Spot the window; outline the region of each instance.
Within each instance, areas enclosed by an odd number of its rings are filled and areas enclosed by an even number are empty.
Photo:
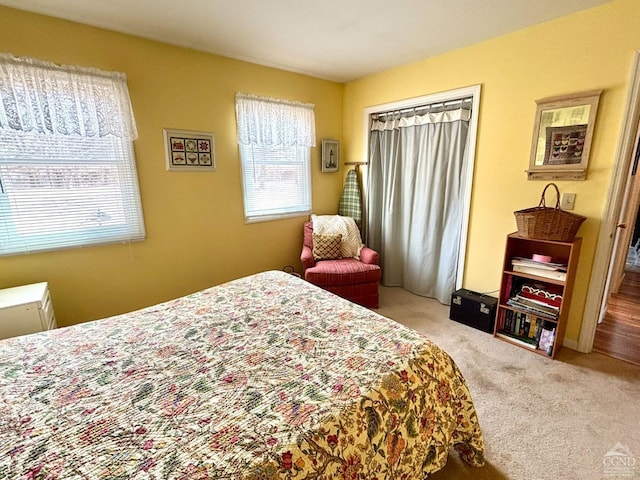
[[[238,139],[242,169],[245,222],[253,222],[310,214],[311,208],[310,147],[315,145],[315,125],[312,105],[267,98],[236,94],[236,108],[238,128]]]
[[[68,67],[2,54],[0,61],[0,255],[6,255],[108,243],[141,240],[145,235],[132,142],[137,135],[124,74],[76,67]]]

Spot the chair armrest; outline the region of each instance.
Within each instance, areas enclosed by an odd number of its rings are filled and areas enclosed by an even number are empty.
[[[360,261],[366,264],[378,265],[379,258],[379,254],[374,250],[365,246],[361,250],[359,257]]]
[[[303,271],[316,265],[313,256],[312,249],[307,246],[303,246],[300,258],[303,266]]]

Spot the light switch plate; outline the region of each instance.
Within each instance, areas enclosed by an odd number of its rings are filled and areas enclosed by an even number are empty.
[[[566,210],[573,210],[574,208],[576,194],[574,193],[564,193],[562,194],[561,203],[561,209]]]

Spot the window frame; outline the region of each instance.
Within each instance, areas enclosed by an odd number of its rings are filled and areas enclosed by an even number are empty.
[[[312,200],[311,147],[315,145],[315,120],[312,105],[266,97],[260,97],[238,93],[236,97],[236,117],[237,121],[238,153],[240,159],[244,222],[251,223],[303,216],[308,215],[312,212]],[[294,202],[285,204],[285,200],[271,184],[268,189],[273,195],[265,194],[261,205],[254,186],[261,181],[256,174],[256,166],[269,167],[267,166],[298,166],[293,183],[296,189],[297,197]],[[275,184],[286,181],[287,169],[283,168],[278,181],[270,179],[263,183]],[[271,201],[279,198],[283,201],[278,205],[264,205],[264,199]],[[261,168],[267,178],[274,172]],[[287,149],[296,149],[294,159]]]
[[[268,149],[268,146],[239,145],[239,151],[241,159],[241,167],[244,215],[245,223],[252,223],[304,216],[310,214],[312,210],[311,206],[312,202],[310,152],[310,147],[287,147],[298,149],[298,156],[304,157],[291,160],[281,157],[277,160],[272,161],[266,160],[256,161],[255,151],[251,153],[251,158],[247,158],[247,150],[257,148]],[[254,191],[255,183],[248,184],[249,172],[253,167],[263,165],[293,165],[297,166],[304,171],[302,178],[298,177],[298,183],[303,183],[297,204],[291,207],[264,208],[260,209],[252,208],[248,205],[248,190]],[[281,147],[273,147],[276,149]]]
[[[2,186],[0,193],[0,212],[10,213],[0,221],[0,228],[5,232],[0,234],[0,256],[6,256],[93,246],[143,240],[146,234],[133,148],[131,142],[121,139],[121,151],[117,153],[112,148],[110,157],[93,165],[89,162],[81,161],[74,164],[73,159],[47,161],[43,159],[38,159],[31,162],[17,159],[4,161],[0,160],[0,182]],[[12,193],[12,187],[15,182],[6,177],[11,174],[12,167],[31,167],[56,171],[56,166],[63,169],[76,168],[76,173],[80,176],[85,172],[93,172],[96,168],[105,167],[115,173],[115,182],[103,186],[118,196],[110,202],[122,205],[118,213],[122,216],[123,222],[116,224],[104,225],[99,222],[92,226],[54,229],[47,231],[21,233],[20,223],[24,224],[35,214],[37,205],[29,206],[28,194]],[[62,202],[77,200],[76,194],[88,186],[81,184],[73,188],[50,187],[51,193],[46,193],[51,201],[58,200]],[[40,227],[45,228],[55,227],[56,223],[52,222]],[[78,218],[73,215],[67,215],[64,220],[72,220]],[[35,185],[22,188],[40,188]],[[0,145],[4,135],[0,132]],[[22,212],[16,211],[25,208],[25,204],[28,208]],[[56,195],[66,191],[67,195]],[[85,198],[79,197],[83,202]],[[29,207],[33,210],[30,214]]]
[[[62,66],[36,59],[0,54],[1,80],[6,88],[0,91],[0,257],[143,240],[146,234],[133,142],[138,136],[124,73],[74,66]]]

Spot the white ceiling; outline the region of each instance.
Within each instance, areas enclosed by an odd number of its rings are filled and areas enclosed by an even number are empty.
[[[164,42],[340,82],[344,82],[466,46],[601,4],[611,0],[241,0],[0,0],[1,5],[57,17]]]

